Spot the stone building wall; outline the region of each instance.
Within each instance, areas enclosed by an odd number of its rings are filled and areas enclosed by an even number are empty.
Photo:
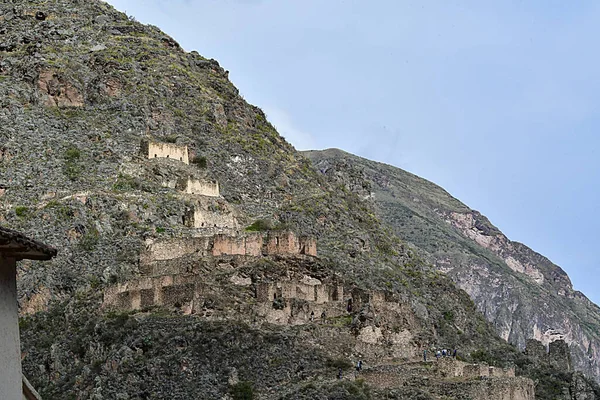
[[[219,183],[216,181],[206,181],[191,179],[186,179],[178,181],[177,185],[177,189],[187,194],[196,195],[200,195],[212,197],[219,197],[220,195]]]
[[[285,231],[287,232],[270,232],[267,239],[267,254],[299,254],[299,243],[297,238],[293,232]]]
[[[299,254],[301,254],[313,256],[317,256],[317,243],[315,238],[307,237],[300,237],[299,240]]]
[[[263,238],[262,234],[250,234],[250,235],[238,237],[234,237],[225,235],[215,235],[212,251],[212,256],[231,255],[258,256],[262,256]]]
[[[266,250],[267,254],[300,254],[304,255],[317,256],[317,246],[315,238],[303,237],[298,238],[293,232],[287,231],[283,232],[271,232],[268,234]]]
[[[237,219],[230,208],[224,203],[198,200],[187,212],[184,218],[185,225],[191,228],[201,229],[214,228],[238,229],[239,225]]]
[[[142,153],[150,159],[155,158],[167,158],[176,160],[184,163],[189,165],[188,150],[187,146],[180,146],[173,144],[169,143],[151,142],[142,142]]]

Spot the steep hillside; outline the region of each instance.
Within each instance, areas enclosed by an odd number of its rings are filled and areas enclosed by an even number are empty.
[[[156,28],[141,25],[99,0],[33,0],[0,2],[0,223],[58,247],[60,253],[51,263],[23,262],[18,271],[24,370],[36,388],[48,399],[150,399],[295,398],[499,398],[503,396],[531,400],[534,384],[527,376],[540,380],[542,398],[550,398],[572,387],[572,378],[561,374],[569,365],[545,360],[539,365],[500,340],[466,294],[412,250],[376,217],[376,208],[344,184],[321,174],[276,132],[260,109],[245,102],[217,62],[182,50],[176,42]],[[431,350],[459,347],[459,359],[433,364]],[[365,362],[364,380],[356,380],[351,367],[359,358]],[[577,393],[592,390],[584,381]],[[429,361],[420,363],[424,351],[429,351]]]
[[[401,238],[419,250],[419,254],[453,279],[456,284],[471,296],[478,308],[493,325],[502,338],[523,348],[527,339],[534,338],[547,345],[554,340],[563,339],[570,344],[572,358],[576,368],[600,380],[600,309],[581,293],[574,290],[566,273],[546,258],[520,243],[512,242],[482,215],[463,204],[438,186],[398,168],[364,159],[338,150],[305,152],[321,173],[345,185],[349,190],[368,198],[377,211],[377,215]]]

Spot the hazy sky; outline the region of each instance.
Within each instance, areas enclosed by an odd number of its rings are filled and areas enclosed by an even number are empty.
[[[365,157],[399,166],[438,184],[471,207],[482,212],[511,239],[523,242],[567,270],[577,288],[600,304],[599,230],[600,164],[597,149],[600,142],[600,54],[598,50],[600,1],[533,0],[509,1],[481,0],[411,0],[109,0],[115,7],[142,22],[154,24],[173,37],[188,51],[196,50],[205,57],[218,59],[247,101],[263,108],[280,133],[299,149],[336,147]]]

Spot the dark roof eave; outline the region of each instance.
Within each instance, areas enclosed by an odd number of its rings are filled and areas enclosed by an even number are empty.
[[[27,250],[10,255],[10,257],[20,260],[24,259],[41,260],[49,260],[57,255],[57,250],[38,241],[29,238],[17,231],[0,226],[0,239],[16,242],[25,247]],[[2,254],[2,250],[0,248],[0,254]]]

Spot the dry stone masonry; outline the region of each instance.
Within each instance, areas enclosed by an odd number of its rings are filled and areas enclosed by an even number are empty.
[[[177,189],[184,193],[194,195],[199,195],[211,197],[220,197],[219,186],[218,181],[205,181],[194,179],[185,179],[179,181],[177,185]]]
[[[155,158],[167,158],[177,160],[182,162],[185,164],[189,164],[188,150],[187,146],[179,146],[174,144],[168,143],[151,142],[147,141],[142,141],[142,153],[150,159]]]
[[[316,242],[312,239],[304,237],[299,238],[292,232],[276,232],[272,233],[249,233],[237,236],[221,234],[210,236],[170,239],[165,240],[147,239],[144,248],[140,254],[140,272],[146,277],[110,287],[104,292],[104,306],[117,309],[138,310],[145,307],[154,306],[178,307],[186,313],[192,313],[197,311],[196,303],[203,303],[202,293],[205,286],[202,282],[202,276],[194,274],[194,266],[203,260],[214,261],[220,257],[247,257],[258,258],[267,256],[312,257],[316,256]],[[286,284],[286,298],[297,298],[318,303],[325,303],[331,301],[341,301],[343,296],[343,287],[332,288],[321,284],[320,280],[306,278],[301,282]],[[269,303],[273,298],[282,297],[281,284],[278,288],[273,284],[259,284],[256,297],[263,303]],[[278,239],[286,246],[270,246],[271,242],[276,244]]]

